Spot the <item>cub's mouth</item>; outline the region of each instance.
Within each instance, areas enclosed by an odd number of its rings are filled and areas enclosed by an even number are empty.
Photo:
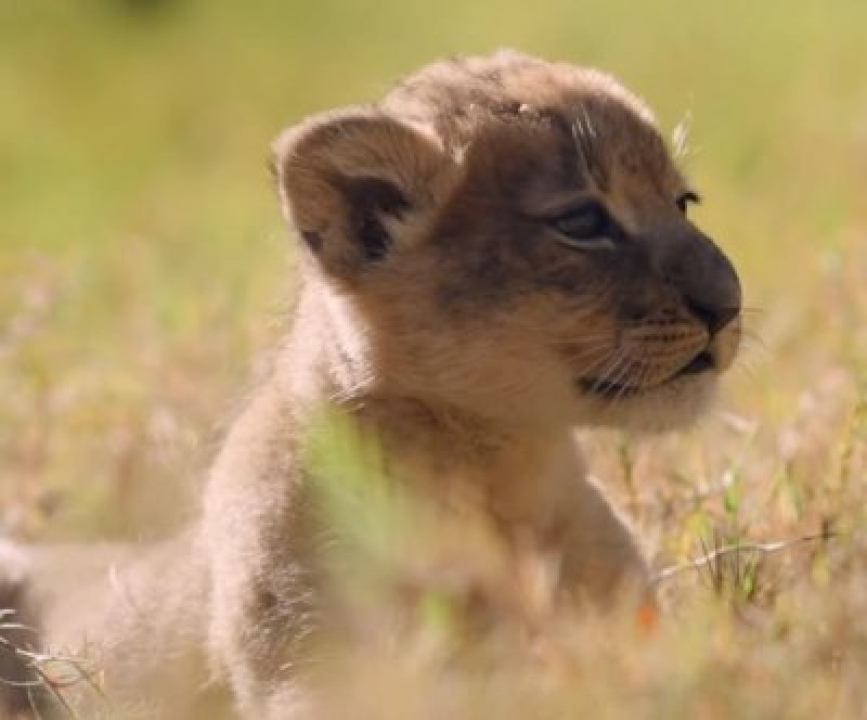
[[[596,378],[583,378],[578,380],[578,385],[583,393],[610,400],[630,398],[651,390],[661,387],[686,376],[697,375],[716,369],[717,364],[712,353],[708,350],[701,350],[692,359],[665,379],[655,383],[644,385],[634,385],[627,382],[613,382]]]

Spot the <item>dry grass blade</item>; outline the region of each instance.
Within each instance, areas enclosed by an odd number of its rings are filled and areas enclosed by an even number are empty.
[[[37,692],[47,692],[68,717],[78,720],[79,716],[74,710],[64,696],[64,692],[82,683],[86,683],[99,695],[105,699],[97,679],[97,673],[89,667],[85,659],[56,653],[44,653],[22,647],[2,635],[2,631],[15,631],[35,634],[35,629],[27,625],[4,620],[14,615],[14,611],[4,609],[0,614],[0,652],[15,656],[34,678],[30,680],[16,680],[0,677],[0,684],[25,690],[30,701],[32,711],[38,719],[42,717],[36,697]]]
[[[747,553],[766,555],[777,553],[805,543],[820,540],[824,541],[836,537],[836,532],[825,530],[821,532],[803,536],[792,540],[763,543],[738,543],[707,550],[703,542],[704,554],[694,558],[685,563],[667,567],[660,571],[653,579],[654,584],[658,584],[686,571],[709,568],[713,571],[714,565],[722,558],[730,556],[738,557]]]

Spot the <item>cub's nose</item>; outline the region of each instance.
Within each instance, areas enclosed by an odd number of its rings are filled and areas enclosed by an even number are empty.
[[[663,265],[668,282],[678,290],[693,314],[705,324],[712,337],[740,315],[741,307],[741,287],[737,273],[728,258],[708,237],[693,229],[671,246]]]
[[[738,316],[740,313],[740,306],[713,306],[705,304],[701,299],[697,299],[686,296],[686,303],[690,311],[705,324],[711,336],[715,335]]]

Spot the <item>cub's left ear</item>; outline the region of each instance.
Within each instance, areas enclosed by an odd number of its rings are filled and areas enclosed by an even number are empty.
[[[412,235],[444,198],[456,173],[456,166],[433,135],[375,108],[353,108],[314,117],[284,132],[274,143],[273,164],[284,213],[326,272],[341,279],[351,279],[372,263],[381,262],[395,246],[412,241]]]

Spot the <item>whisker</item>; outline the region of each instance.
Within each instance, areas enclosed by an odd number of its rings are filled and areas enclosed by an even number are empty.
[[[749,340],[755,342],[759,342],[764,344],[764,340],[760,333],[754,328],[749,326],[746,326],[741,328],[741,337]]]
[[[600,358],[603,362],[612,352],[611,348],[607,346],[602,347],[597,347],[589,349],[586,349],[579,353],[569,355],[570,360],[577,361],[581,361],[592,358]],[[599,364],[599,360],[594,364]]]
[[[606,385],[618,385],[623,378],[628,374],[631,364],[631,362],[625,353],[619,352],[616,361],[608,368],[607,372],[603,373],[594,385],[593,391],[601,390]]]
[[[597,332],[595,333],[583,333],[580,337],[582,340],[587,339],[602,339],[602,338],[611,340],[615,337],[615,333],[611,332]]]
[[[605,385],[610,383],[615,372],[619,374],[619,369],[626,358],[625,354],[621,352],[617,352],[612,355],[611,361],[600,373],[592,385],[590,389],[593,393],[600,391]]]
[[[770,349],[767,345],[761,338],[752,336],[742,336],[738,357],[740,358],[747,357],[759,357],[763,359],[767,359],[771,357],[772,353]]]
[[[737,373],[748,379],[754,386],[759,387],[760,378],[760,374],[754,364],[748,358],[738,357],[730,369],[733,373]]]
[[[616,387],[613,397],[609,398],[611,403],[620,403],[625,398],[626,394],[631,388],[623,382],[630,373],[633,367],[633,362],[627,362],[625,366],[614,383]]]
[[[642,370],[640,364],[633,362],[628,365],[628,370],[632,371],[635,367],[639,367],[638,375],[632,377],[628,386],[623,383],[625,376],[619,381],[620,387],[614,398],[614,402],[619,402],[627,397],[627,392],[641,387],[650,370],[648,366],[644,365]]]
[[[620,362],[619,354],[615,351],[600,359],[594,368],[599,372],[594,380],[593,388],[595,391],[597,384],[606,382],[604,378],[608,376],[614,367],[615,368]]]

